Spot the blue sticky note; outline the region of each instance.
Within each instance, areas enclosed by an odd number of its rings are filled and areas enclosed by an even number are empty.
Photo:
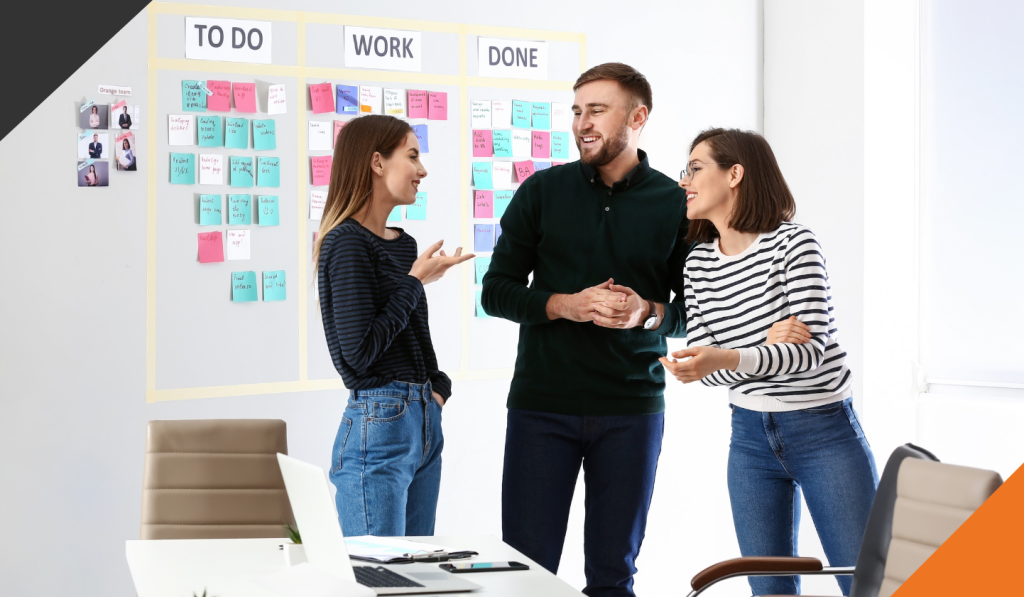
[[[493,189],[492,174],[492,162],[477,161],[472,163],[473,179],[473,186],[477,189]]]
[[[256,186],[261,187],[280,187],[280,159],[276,157],[259,157],[257,160],[258,167],[257,182]]]
[[[241,149],[247,149],[249,136],[248,125],[248,119],[227,117],[225,120],[225,145],[228,148]]]
[[[479,285],[482,284],[482,280],[490,265],[491,259],[490,257],[479,257],[474,259],[475,273],[475,283]]]
[[[551,133],[550,144],[551,158],[554,160],[566,160],[570,159],[570,153],[571,133],[565,132],[558,132],[556,131]]]
[[[286,300],[286,277],[284,269],[275,271],[267,271],[263,272],[263,301],[281,301]]]
[[[482,304],[482,290],[477,290],[475,293],[475,316],[479,318],[491,318],[484,310]]]
[[[407,206],[405,216],[407,220],[426,220],[427,192],[417,192],[415,203]]]
[[[401,206],[395,206],[388,216],[387,221],[401,221],[402,219],[401,210]]]
[[[534,172],[550,168],[551,166],[551,162],[534,161]]]
[[[494,243],[496,244],[498,240],[502,233],[502,229],[500,223],[496,223],[498,224],[494,224]]]
[[[190,153],[171,153],[170,182],[173,184],[195,184],[195,155]]]
[[[277,196],[256,196],[256,204],[258,215],[258,226],[277,226],[280,222],[280,216],[279,201]]]
[[[488,252],[493,251],[494,243],[494,226],[490,224],[478,224],[474,226],[474,252]]]
[[[531,114],[532,120],[532,128],[536,129],[549,130],[550,128],[550,103],[544,102],[533,102]]]
[[[231,276],[232,290],[232,302],[250,302],[258,300],[258,292],[255,272],[251,271],[243,272],[232,272]]]
[[[200,225],[218,225],[222,224],[222,195],[209,195],[205,194],[200,196]]]
[[[429,138],[427,124],[412,125],[411,126],[419,142],[421,153],[429,153]]]
[[[336,92],[336,113],[343,114],[355,115],[359,113],[359,91],[357,86],[348,86],[338,84]]]
[[[222,117],[218,116],[200,116],[198,119],[198,138],[200,147],[220,147],[224,145],[224,140],[222,124]]]
[[[500,219],[504,214],[512,199],[514,192],[510,190],[504,191],[495,191],[493,197],[493,214],[494,218]]]
[[[531,126],[531,120],[532,106],[530,102],[521,101],[517,100],[513,100],[512,105],[512,126],[518,128],[525,128],[529,129]]]
[[[511,130],[492,130],[492,138],[494,157],[513,157],[512,148]]]
[[[207,96],[200,81],[190,80],[182,80],[182,111],[205,112],[207,108]]]
[[[230,159],[230,187],[251,187],[254,183],[252,157],[244,157],[232,156]]]
[[[252,221],[252,212],[251,195],[245,194],[232,194],[228,196],[228,208],[229,212],[228,225],[250,225]]]
[[[253,130],[253,144],[255,150],[271,150],[276,149],[276,133],[275,120],[270,119],[264,120],[252,120]]]

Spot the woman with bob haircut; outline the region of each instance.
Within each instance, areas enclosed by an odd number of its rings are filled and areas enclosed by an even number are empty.
[[[324,214],[313,251],[324,330],[332,360],[350,393],[333,448],[330,478],[337,488],[336,503],[342,529],[345,536],[372,535],[382,536],[433,535],[441,472],[442,433],[441,410],[451,393],[451,379],[439,370],[430,335],[424,286],[441,278],[448,269],[473,257],[457,249],[454,256],[436,255],[444,241],[436,242],[419,256],[416,241],[400,228],[386,228],[387,217],[397,206],[414,204],[420,181],[428,174],[420,161],[420,146],[410,124],[389,115],[367,115],[352,120],[338,133]]]
[[[703,131],[692,141],[689,162],[678,183],[686,190],[687,216],[691,221],[688,240],[696,243],[685,262],[684,293],[687,315],[688,348],[660,361],[683,384],[699,380],[709,386],[728,386],[732,414],[732,429],[727,478],[735,528],[742,556],[796,556],[802,492],[831,566],[855,566],[878,480],[874,458],[852,405],[851,374],[837,336],[825,258],[814,234],[805,226],[792,222],[796,205],[767,140],[754,132],[716,128]],[[754,594],[799,594],[799,577],[750,577],[749,582]],[[851,577],[836,577],[844,595],[849,594]]]

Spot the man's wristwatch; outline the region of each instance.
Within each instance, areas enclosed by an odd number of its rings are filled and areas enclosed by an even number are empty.
[[[647,301],[649,308],[649,314],[643,324],[643,328],[646,330],[650,330],[657,324],[658,320],[658,316],[656,306],[653,301]]]

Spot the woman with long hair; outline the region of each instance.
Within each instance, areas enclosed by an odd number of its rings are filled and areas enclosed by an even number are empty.
[[[87,186],[98,186],[99,182],[97,173],[94,165],[90,165],[87,174],[85,175],[85,179]]]
[[[89,117],[89,126],[92,128],[100,128],[100,117],[98,111],[98,107],[94,105],[91,107],[91,111]]]
[[[136,160],[132,149],[128,139],[124,139],[122,143],[122,156],[130,162],[126,166],[122,166],[123,169],[127,171],[136,171],[137,169]]]
[[[736,533],[743,556],[796,556],[802,492],[831,566],[855,566],[878,480],[874,459],[852,404],[851,374],[838,338],[825,259],[815,235],[806,227],[792,222],[796,205],[767,141],[756,133],[731,129],[709,129],[695,138],[679,185],[686,190],[687,216],[691,221],[688,240],[696,243],[685,262],[684,279],[688,348],[661,359],[667,370],[684,384],[699,380],[709,386],[728,386],[732,413],[732,431],[727,478]],[[799,593],[798,577],[752,577],[749,581],[755,595]],[[850,576],[837,576],[843,595],[849,594]],[[769,333],[774,322],[785,323]]]
[[[420,161],[419,143],[409,124],[389,115],[368,115],[351,120],[337,136],[326,206],[313,252],[325,334],[334,365],[351,393],[333,448],[330,478],[337,488],[336,501],[342,530],[346,536],[371,535],[385,536],[432,535],[440,482],[442,446],[441,410],[451,393],[451,379],[439,370],[430,335],[424,285],[440,279],[449,268],[474,257],[458,248],[453,256],[445,256],[440,240],[418,256],[417,241],[400,228],[386,228],[387,217],[396,206],[414,204],[420,181],[428,174]]]

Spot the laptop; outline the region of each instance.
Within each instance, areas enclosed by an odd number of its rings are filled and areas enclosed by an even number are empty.
[[[438,568],[433,571],[411,571],[403,574],[381,566],[353,566],[350,560],[325,472],[318,467],[278,453],[277,456],[295,519],[301,535],[307,561],[315,567],[371,588],[378,595],[401,595],[467,592],[477,590],[480,586]]]

